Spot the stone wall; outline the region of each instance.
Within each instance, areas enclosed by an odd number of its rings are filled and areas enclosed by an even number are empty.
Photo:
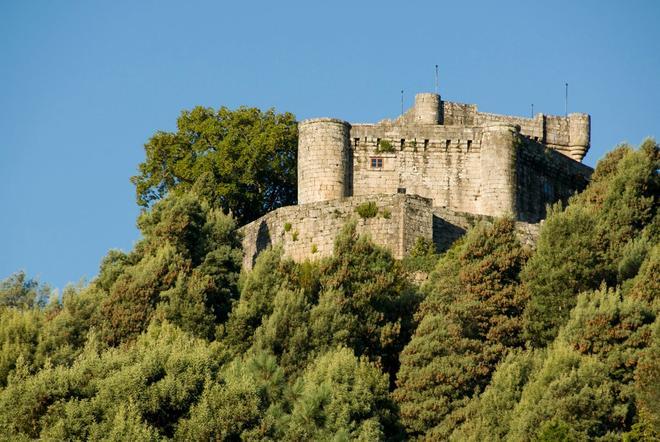
[[[520,127],[520,132],[531,139],[542,143],[572,158],[577,161],[581,161],[586,154],[590,143],[590,119],[587,114],[577,113],[570,114],[566,117],[549,115],[538,113],[532,118],[502,115],[491,113],[478,112],[476,105],[441,101],[441,124],[448,125],[479,126],[486,126],[498,123],[504,123]]]
[[[588,151],[590,143],[590,117],[585,114],[577,113],[571,114],[567,117],[538,114],[533,118],[528,118],[477,112],[474,120],[476,125],[487,125],[495,123],[505,123],[520,127],[521,134],[533,140],[543,144],[577,161],[581,161]]]
[[[401,258],[409,251],[418,237],[432,238],[433,233],[431,204],[429,200],[418,196],[393,194],[395,195],[374,195],[319,202],[279,208],[240,228],[243,237],[244,259],[243,268],[250,269],[259,253],[270,245],[282,244],[284,255],[297,261],[321,258],[332,254],[335,238],[345,224],[353,218],[356,222],[356,231],[361,234],[369,234],[374,242],[391,250],[395,258]],[[375,202],[378,208],[378,214],[371,218],[361,218],[356,211],[357,206],[370,202]]]
[[[298,169],[298,202],[302,204],[312,202],[336,199],[351,195],[352,175],[353,169],[349,138],[350,124],[341,120],[325,118],[302,121],[299,126]]]
[[[445,101],[442,101],[442,124],[447,125],[459,125],[474,126],[475,124],[477,112],[477,106],[473,104],[468,104]]]
[[[352,195],[367,195],[403,192],[432,199],[434,207],[446,207],[453,211],[492,216],[512,214],[522,221],[537,222],[545,217],[545,206],[559,200],[565,200],[576,191],[582,190],[586,186],[592,169],[517,131],[517,127],[504,123],[493,123],[489,126],[475,127],[431,125],[400,125],[392,123],[382,123],[374,125],[353,125],[350,132],[353,160]],[[377,158],[382,161],[382,167],[373,167],[372,160]]]
[[[480,190],[480,171],[481,128],[454,126],[377,124],[379,125],[354,125],[351,130],[351,138],[353,146],[353,195],[365,195],[383,193],[396,193],[405,189],[405,193],[419,195],[432,199],[434,206],[447,207],[457,211],[479,213],[478,202]],[[382,168],[374,168],[370,162],[375,158],[382,158]],[[383,146],[391,146],[391,151],[384,151]]]
[[[246,269],[251,269],[259,253],[271,245],[281,244],[285,256],[299,262],[308,259],[314,260],[332,255],[336,237],[348,221],[355,220],[357,233],[369,235],[374,242],[390,250],[395,258],[401,259],[410,251],[419,237],[431,239],[439,252],[444,252],[470,228],[482,221],[493,222],[492,217],[456,212],[441,207],[431,207],[431,200],[417,196],[399,194],[362,196],[280,208],[239,229],[243,237],[244,260],[242,265]],[[538,234],[538,224],[516,223],[519,237],[523,243],[533,245]],[[356,211],[357,206],[373,201],[378,206],[378,214],[371,218],[362,218]]]
[[[582,191],[587,185],[593,170],[584,164],[573,161],[560,153],[530,139],[522,138],[517,150],[516,171],[517,190],[516,195],[516,211],[519,220],[535,223],[546,217],[546,206],[557,201],[567,202],[570,196],[577,192]]]

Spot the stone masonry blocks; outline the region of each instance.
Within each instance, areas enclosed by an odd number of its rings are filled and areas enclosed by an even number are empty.
[[[325,201],[350,196],[352,168],[352,158],[349,138],[350,134],[350,123],[335,119],[324,118],[302,121],[299,126],[298,169],[298,200],[300,204],[319,201]]]

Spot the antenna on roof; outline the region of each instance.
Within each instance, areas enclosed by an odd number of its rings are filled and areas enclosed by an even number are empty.
[[[401,90],[401,115],[403,115],[404,111],[404,90]]]
[[[565,116],[567,116],[568,112],[568,82],[566,82],[565,85]]]
[[[438,66],[436,63],[435,68],[435,93],[438,94]]]
[[[534,116],[534,105],[532,102],[531,107],[531,118],[535,117]]]

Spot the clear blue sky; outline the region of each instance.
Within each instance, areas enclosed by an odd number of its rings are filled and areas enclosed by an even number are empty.
[[[482,111],[528,116],[532,102],[536,112],[564,114],[564,81],[570,84],[569,110],[592,114],[592,148],[585,161],[591,165],[622,140],[637,144],[648,135],[660,137],[660,13],[659,1],[505,1],[353,2],[125,1],[44,1],[0,0],[0,279],[20,269],[56,287],[95,276],[100,260],[110,248],[131,249],[139,234],[134,225],[138,211],[130,179],[143,157],[143,143],[157,130],[173,130],[178,112],[196,105],[233,107],[247,105],[293,112],[300,119],[325,115],[364,123],[398,115],[402,88],[408,106],[415,92],[433,91],[434,64],[440,64],[440,92],[446,99],[477,104]]]

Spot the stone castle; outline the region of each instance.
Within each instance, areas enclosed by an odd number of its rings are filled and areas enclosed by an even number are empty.
[[[260,251],[271,244],[282,243],[285,256],[298,260],[326,256],[332,253],[334,238],[349,218],[357,219],[357,232],[368,233],[375,242],[390,249],[397,258],[403,257],[420,237],[433,241],[439,250],[444,250],[479,219],[507,215],[516,218],[522,238],[533,236],[538,222],[544,219],[547,205],[560,200],[564,201],[587,185],[593,169],[581,163],[590,145],[590,116],[576,112],[565,117],[538,114],[531,118],[514,117],[478,112],[476,105],[443,101],[438,94],[423,93],[416,96],[414,106],[396,120],[384,120],[375,124],[352,124],[338,119],[321,118],[302,121],[299,125],[298,163],[298,205],[279,208],[243,227],[244,265],[250,269]]]

